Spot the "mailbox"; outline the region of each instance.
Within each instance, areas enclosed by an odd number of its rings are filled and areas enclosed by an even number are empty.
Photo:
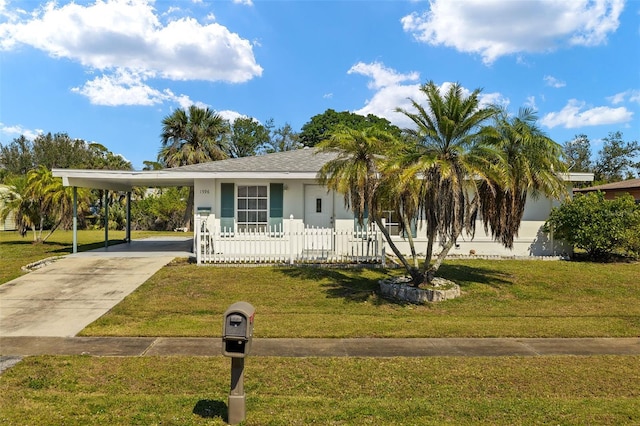
[[[235,358],[245,358],[250,352],[253,334],[253,328],[255,309],[252,305],[247,302],[238,302],[231,305],[224,314],[224,318],[222,334],[222,352],[224,356]]]

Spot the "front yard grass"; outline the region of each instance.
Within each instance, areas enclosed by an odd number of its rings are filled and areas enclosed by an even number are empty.
[[[578,262],[514,260],[450,260],[443,265],[441,275],[460,284],[464,295],[459,299],[420,306],[396,303],[382,299],[376,294],[377,280],[392,274],[402,274],[400,270],[263,267],[217,267],[193,265],[182,259],[165,267],[117,306],[81,333],[86,336],[220,336],[222,316],[229,305],[244,299],[256,308],[255,337],[593,337],[640,337],[640,263],[599,264]]]
[[[84,330],[83,335],[158,336],[219,336],[223,312],[232,303],[243,299],[256,306],[256,337],[493,337],[497,336],[532,337],[640,336],[640,265],[528,261],[447,260],[441,275],[460,283],[464,295],[460,299],[423,306],[401,304],[380,299],[375,292],[378,279],[403,272],[396,270],[259,267],[251,268],[200,267],[177,260],[161,270],[114,309]],[[546,356],[542,357],[308,358],[249,357],[246,363],[247,425],[383,425],[472,425],[587,424],[610,425],[640,424],[640,356]],[[0,425],[129,425],[133,424],[194,425],[225,425],[231,361],[223,357],[139,357],[29,356],[0,376]],[[2,237],[0,283],[19,272],[19,266],[52,254],[69,252],[69,243],[15,247]],[[104,235],[97,232],[88,238],[98,247]]]
[[[640,357],[598,356],[584,357],[563,356],[555,357],[445,358],[247,358],[245,370],[245,383],[247,415],[245,425],[444,425],[520,425],[543,424],[566,425],[621,425],[640,424]],[[42,356],[25,359],[0,377],[0,424],[17,425],[223,425],[225,420],[230,371],[229,360],[220,356],[208,358],[171,357],[161,358],[150,357],[118,358]]]

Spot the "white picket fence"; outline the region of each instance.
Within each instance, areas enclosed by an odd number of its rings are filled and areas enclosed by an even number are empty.
[[[384,264],[384,246],[381,232],[372,224],[360,230],[339,230],[307,226],[291,220],[287,225],[256,230],[220,229],[212,215],[208,219],[196,217],[195,236],[196,258],[198,264],[217,263],[274,263],[285,264],[308,263],[373,263]]]

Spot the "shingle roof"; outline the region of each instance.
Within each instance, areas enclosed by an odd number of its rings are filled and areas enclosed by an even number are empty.
[[[322,153],[310,148],[274,153],[256,156],[230,159],[209,162],[167,169],[167,171],[186,172],[283,172],[310,172],[317,173],[325,163],[335,158],[337,154],[331,153]]]
[[[631,179],[622,181],[585,188],[574,189],[574,191],[579,192],[586,192],[602,190],[604,191],[609,190],[624,190],[631,189],[640,188],[640,179]]]

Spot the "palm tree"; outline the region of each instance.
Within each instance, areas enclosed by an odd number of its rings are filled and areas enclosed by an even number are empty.
[[[7,182],[9,191],[1,193],[3,200],[3,206],[0,210],[0,219],[5,220],[10,213],[14,212],[14,219],[17,227],[22,236],[26,234],[30,228],[33,232],[34,236],[34,241],[37,241],[36,224],[40,223],[40,218],[39,214],[40,210],[37,204],[30,194],[28,189],[27,178],[25,175],[13,177]]]
[[[161,147],[158,156],[158,160],[170,168],[218,160],[227,158],[226,147],[227,143],[226,138],[230,131],[228,122],[218,114],[207,108],[201,108],[193,105],[186,111],[180,108],[162,120]],[[194,193],[191,186],[184,218],[184,226],[189,228],[192,216]]]
[[[465,228],[474,227],[466,219],[468,195],[479,182],[487,182],[491,188],[491,182],[500,181],[500,169],[501,159],[495,150],[484,142],[490,130],[482,124],[498,113],[494,107],[480,107],[479,88],[466,97],[460,84],[453,84],[442,94],[440,88],[431,81],[420,87],[427,100],[426,107],[411,99],[415,112],[398,109],[416,124],[416,128],[407,131],[414,141],[412,149],[403,156],[404,180],[413,180],[417,176],[422,177],[419,192],[419,209],[426,225],[427,241],[426,255],[422,273],[413,279],[415,285],[422,284],[415,278],[422,278],[423,283],[430,283],[449,251]],[[441,240],[442,250],[432,265],[433,247],[437,236]]]
[[[562,147],[544,134],[536,124],[537,116],[531,109],[523,108],[516,117],[510,117],[505,110],[495,117],[496,134],[488,140],[500,151],[503,165],[507,168],[504,182],[482,182],[478,189],[478,193],[473,208],[479,208],[486,233],[490,230],[494,239],[501,242],[505,247],[512,248],[514,239],[518,232],[528,194],[535,198],[541,194],[558,199],[567,194],[559,173],[565,170],[566,166],[562,160]]]
[[[396,180],[398,174],[391,171],[389,159],[404,149],[401,142],[393,134],[373,126],[358,130],[342,126],[337,128],[325,139],[316,145],[318,152],[332,152],[337,154],[336,158],[326,163],[321,169],[318,175],[318,181],[329,189],[343,194],[345,207],[353,211],[360,226],[364,225],[365,218],[375,222],[392,250],[412,277],[418,273],[417,264],[412,267],[396,246],[383,222],[381,212],[392,204],[402,218],[413,217],[415,209],[411,192],[406,190],[409,186],[405,182],[404,191],[400,189]],[[409,228],[408,221],[403,220],[405,230]]]
[[[73,207],[73,188],[64,186],[61,178],[57,178],[53,176],[52,171],[43,165],[37,168],[29,171],[27,174],[27,192],[39,207],[41,224],[40,227],[40,234],[37,240],[44,243],[58,228],[64,220],[72,215]],[[90,190],[86,188],[77,188],[76,190],[78,205],[80,209],[87,208]],[[48,234],[42,239],[42,233],[45,219],[52,221],[51,227]]]

